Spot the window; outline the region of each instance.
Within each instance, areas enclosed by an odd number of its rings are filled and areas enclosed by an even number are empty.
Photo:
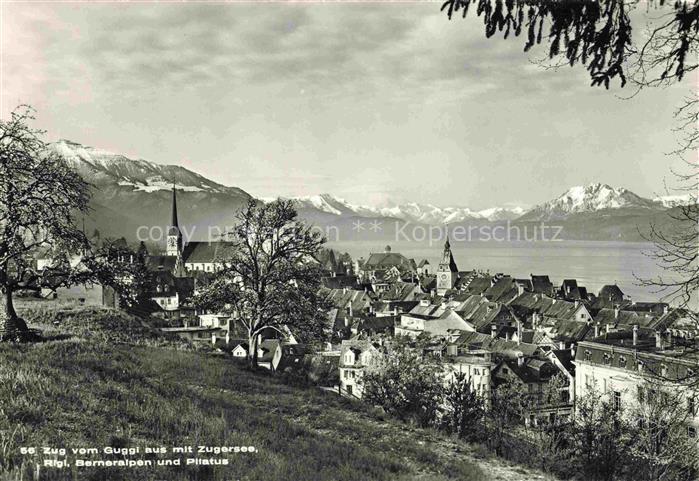
[[[697,434],[697,432],[696,428],[692,426],[688,426],[688,437],[692,438],[696,438]]]
[[[611,363],[611,359],[612,359],[611,355],[605,353],[603,357],[603,364],[606,365],[610,365]]]
[[[644,403],[645,401],[645,392],[643,387],[642,386],[638,386],[637,389],[637,396],[638,400],[640,403]]]
[[[503,367],[502,371],[504,374],[508,374],[509,370],[508,372],[508,368],[504,367]]]
[[[615,410],[620,410],[621,406],[621,392],[615,391],[613,393],[613,405]]]
[[[590,376],[587,374],[585,374],[585,385],[588,389],[592,387],[592,384]]]
[[[627,364],[627,360],[625,356],[619,356],[619,367],[624,368],[626,368]]]
[[[587,350],[584,353],[584,360],[586,361],[590,361],[592,356],[592,355],[591,351]]]
[[[687,398],[688,413],[692,416],[696,416],[697,412],[696,407],[696,401],[694,396],[692,396]]]

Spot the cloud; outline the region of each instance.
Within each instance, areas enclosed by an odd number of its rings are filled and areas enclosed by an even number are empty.
[[[501,42],[483,39],[482,27],[476,19],[449,21],[436,4],[264,5],[235,4],[217,5],[169,4],[155,5],[100,4],[77,9],[59,5],[12,6],[20,15],[14,18],[18,29],[31,34],[30,48],[23,47],[22,55],[4,56],[7,66],[41,72],[41,77],[18,89],[38,91],[48,85],[68,101],[93,101],[96,94],[141,99],[150,92],[167,91],[171,92],[207,89],[234,92],[250,88],[285,87],[291,86],[320,98],[389,96],[398,100],[464,97],[484,94],[512,82],[540,89],[544,79],[529,84],[521,79],[537,77],[537,72],[524,68],[527,62],[519,41]],[[28,42],[19,37],[9,40],[6,51],[12,51]]]

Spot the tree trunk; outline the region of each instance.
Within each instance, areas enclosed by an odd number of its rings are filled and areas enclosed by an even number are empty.
[[[29,333],[28,327],[25,321],[18,316],[14,308],[12,297],[12,290],[6,287],[0,295],[0,301],[2,305],[0,305],[0,339],[4,341],[9,340],[23,340],[27,338]]]
[[[257,353],[258,349],[257,348],[257,336],[255,335],[249,334],[249,344],[248,342],[249,347],[248,358],[249,364],[251,369],[257,369],[257,362],[258,358]]]

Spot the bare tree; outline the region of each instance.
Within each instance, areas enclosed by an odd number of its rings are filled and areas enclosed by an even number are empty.
[[[43,131],[32,129],[28,124],[33,118],[33,110],[27,106],[21,106],[12,112],[10,121],[0,121],[0,287],[4,300],[0,313],[0,336],[4,339],[14,339],[26,337],[28,332],[27,324],[17,316],[13,304],[13,292],[23,288],[47,286],[55,287],[78,282],[85,276],[85,270],[70,262],[69,257],[73,254],[79,254],[87,248],[87,240],[83,232],[75,225],[75,215],[88,210],[89,186],[60,156],[49,151],[46,144],[42,139]],[[48,269],[38,270],[34,258],[40,254],[46,258],[54,259]]]
[[[198,294],[194,303],[200,307],[230,313],[246,329],[249,342],[249,362],[253,368],[257,363],[257,338],[264,330],[273,330],[284,334],[289,327],[301,341],[323,341],[328,335],[326,306],[319,293],[322,271],[314,257],[325,241],[321,235],[297,219],[297,214],[292,201],[279,200],[266,204],[260,204],[252,198],[245,208],[238,214],[236,227],[228,235],[231,245],[220,259],[222,267],[216,271],[214,280]]]
[[[590,389],[585,395],[576,399],[575,414],[570,432],[571,446],[575,455],[574,460],[576,469],[585,479],[610,481],[618,479],[623,469],[629,447],[630,439],[627,425],[622,408],[615,405],[608,395],[600,392],[595,389]]]
[[[673,481],[693,479],[696,472],[699,455],[697,441],[689,436],[688,430],[696,413],[695,392],[689,391],[669,390],[656,380],[648,380],[643,384],[638,386],[638,400],[627,412],[631,434],[630,458],[636,469],[636,479],[648,481]]]
[[[678,123],[675,129],[679,136],[677,149],[669,154],[679,157],[684,163],[684,171],[672,170],[677,185],[671,188],[666,187],[666,191],[677,193],[686,200],[670,210],[667,216],[671,221],[661,225],[651,224],[648,234],[643,235],[645,239],[654,244],[654,249],[646,254],[653,259],[665,274],[649,278],[638,278],[640,284],[654,289],[680,306],[691,310],[687,313],[699,321],[696,315],[697,305],[697,293],[699,289],[699,162],[697,150],[699,146],[699,97],[694,95],[685,99],[684,104],[674,113]]]
[[[444,409],[443,422],[448,430],[467,440],[477,440],[482,433],[482,421],[485,409],[483,398],[473,389],[470,378],[464,372],[456,372],[444,388]]]

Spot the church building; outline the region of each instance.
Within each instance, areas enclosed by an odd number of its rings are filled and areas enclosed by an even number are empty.
[[[176,190],[173,185],[171,219],[167,234],[165,255],[154,255],[148,257],[148,265],[152,270],[161,271],[169,271],[178,277],[190,276],[195,272],[213,272],[221,266],[221,260],[224,256],[226,250],[233,245],[229,242],[212,240],[206,241],[184,241],[179,224]]]

